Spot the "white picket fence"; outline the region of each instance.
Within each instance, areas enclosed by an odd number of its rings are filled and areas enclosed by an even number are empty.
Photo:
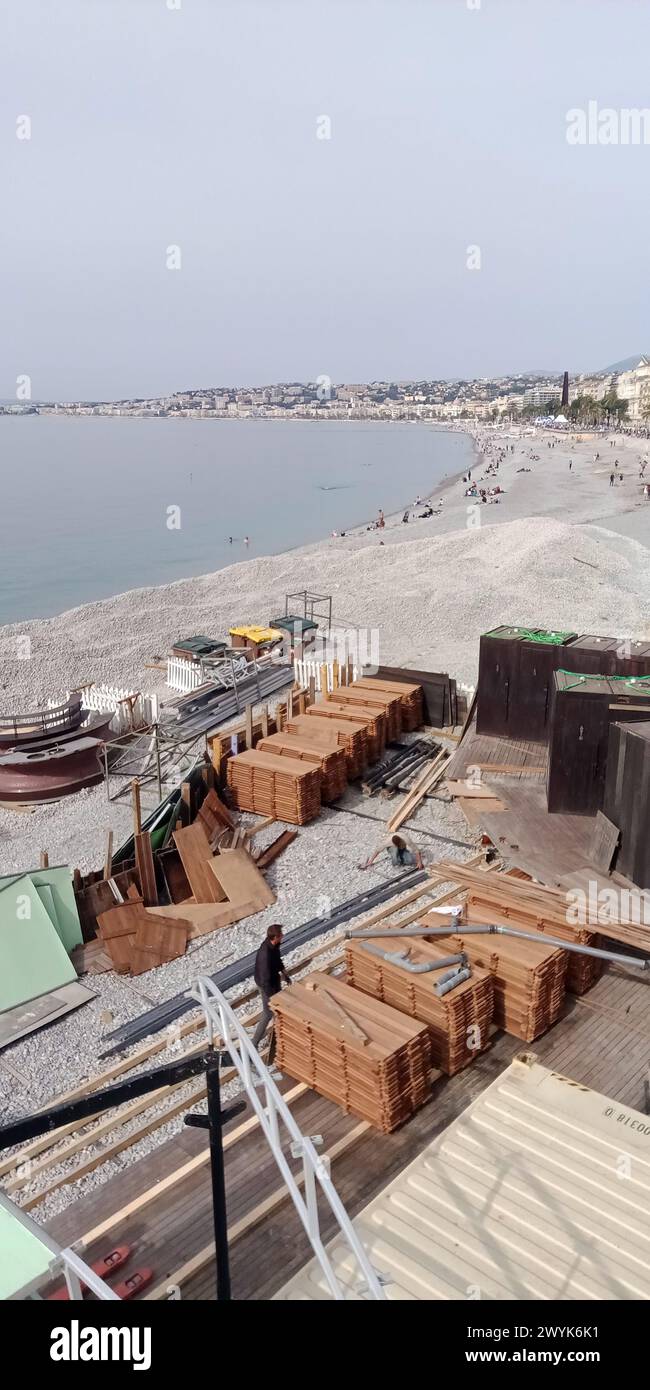
[[[171,657],[167,661],[167,674],[166,683],[169,688],[182,694],[190,693],[203,683],[203,678],[200,664],[186,659]]]
[[[91,684],[75,692],[81,695],[84,708],[94,712],[106,713],[115,712],[110,727],[112,733],[121,734],[153,724],[158,719],[158,700],[157,696],[111,686]],[[68,691],[63,697],[48,701],[48,707],[56,707],[64,699],[68,699],[73,692]]]
[[[322,670],[325,666],[327,673],[327,693],[332,693],[336,688],[334,676],[334,669],[335,663],[331,661],[323,663],[307,659],[294,659],[294,669],[296,682],[302,687],[308,686],[311,677],[315,678],[316,691],[322,693]],[[340,667],[339,671],[338,686],[346,680],[346,668]],[[352,680],[359,679],[360,672],[357,666],[353,664],[352,671]]]

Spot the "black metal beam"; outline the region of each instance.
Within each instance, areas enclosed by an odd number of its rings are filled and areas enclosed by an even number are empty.
[[[71,1123],[81,1123],[84,1119],[148,1094],[161,1087],[181,1082],[204,1071],[206,1067],[206,1052],[180,1060],[130,1078],[115,1085],[33,1115],[28,1116],[0,1129],[0,1150],[26,1142],[40,1135]]]

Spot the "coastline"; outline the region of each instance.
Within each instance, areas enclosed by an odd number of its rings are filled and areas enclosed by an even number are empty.
[[[288,552],[324,541],[335,532],[355,533],[374,521],[380,507],[391,516],[416,496],[426,496],[470,464],[472,453],[466,433],[436,428],[406,430],[399,420],[391,431],[378,428],[375,421],[332,422],[296,421],[297,430],[267,430],[265,420],[216,420],[212,431],[194,429],[194,420],[184,420],[185,431],[168,431],[166,419],[148,420],[116,432],[113,419],[79,419],[68,436],[52,429],[49,417],[32,422],[13,420],[1,434],[7,455],[14,458],[14,476],[5,496],[3,560],[5,579],[0,606],[0,626],[47,618],[130,591],[195,578],[244,560]],[[33,491],[39,501],[28,510],[25,498]],[[50,468],[49,459],[62,461],[59,469]],[[94,460],[92,478],[88,478],[88,459]]]
[[[538,597],[537,577],[553,570],[554,556],[542,553],[514,596],[511,591],[504,556],[513,573],[524,563],[531,544],[539,543],[545,526],[580,530],[574,544],[606,544],[618,558],[622,588],[627,567],[635,576],[640,602],[609,607],[606,596],[578,618],[574,608],[563,617],[599,631],[638,627],[649,582],[646,536],[650,505],[642,501],[642,486],[627,463],[624,485],[609,489],[603,465],[594,463],[592,441],[560,436],[552,450],[548,434],[517,440],[475,428],[463,430],[473,445],[472,479],[480,482],[495,451],[514,444],[496,475],[486,476],[484,487],[497,481],[504,490],[497,505],[481,506],[466,497],[462,471],[434,484],[427,498],[439,504],[431,518],[402,524],[402,511],[389,513],[383,532],[367,520],[335,536],[265,555],[242,559],[202,575],[134,589],[70,608],[52,617],[13,622],[0,627],[0,655],[4,661],[2,708],[31,707],[89,680],[162,694],[168,693],[152,664],[164,658],[177,637],[202,630],[219,637],[237,622],[267,621],[274,608],[283,607],[285,594],[305,587],[333,594],[333,617],[342,625],[377,627],[390,659],[412,664],[424,641],[416,612],[406,621],[395,609],[396,594],[423,607],[451,601],[449,564],[453,567],[455,601],[462,608],[476,589],[476,564],[483,550],[490,550],[486,536],[514,523],[512,554],[504,533],[503,556],[497,539],[493,545],[494,555],[475,595],[476,618],[467,634],[467,656],[459,661],[457,643],[447,657],[432,631],[427,660],[446,661],[458,679],[472,680],[475,663],[472,644],[482,627],[503,621],[558,624],[563,616]],[[573,575],[568,575],[566,600],[585,601],[584,582],[578,597]],[[617,456],[625,448],[630,461],[643,451],[631,441],[616,441]],[[18,659],[16,637],[29,638],[30,659]]]

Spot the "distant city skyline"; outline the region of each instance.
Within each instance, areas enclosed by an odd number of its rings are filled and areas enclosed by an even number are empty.
[[[0,398],[14,400],[23,377],[33,400],[109,400],[158,397],[214,384],[313,381],[326,374],[335,382],[488,380],[539,371],[599,372],[648,338],[650,295],[644,271],[644,229],[648,222],[650,146],[645,142],[650,10],[609,0],[549,0],[534,9],[517,1],[328,0],[59,0],[25,0],[7,12],[0,62],[3,99],[0,170],[6,195],[0,274],[4,332],[0,344]],[[580,134],[583,111],[595,117]]]

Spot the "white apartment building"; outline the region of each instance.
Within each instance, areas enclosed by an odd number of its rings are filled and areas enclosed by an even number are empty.
[[[628,405],[627,419],[631,422],[641,421],[650,401],[650,358],[643,356],[635,367],[628,371],[620,373],[617,379],[616,386],[619,399],[627,401]]]

